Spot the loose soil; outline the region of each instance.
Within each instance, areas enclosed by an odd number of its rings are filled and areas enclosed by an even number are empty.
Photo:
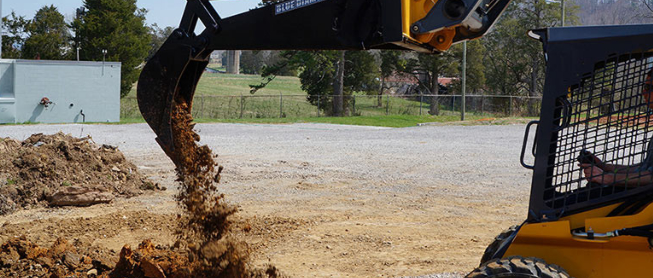
[[[139,173],[135,165],[127,161],[122,153],[115,147],[107,145],[98,146],[94,144],[91,137],[77,138],[59,132],[53,135],[35,134],[21,142],[8,138],[0,139],[0,197],[0,216],[18,210],[48,206],[48,202],[57,191],[66,187],[76,187],[95,192],[108,192],[116,196],[131,197],[142,194],[144,190],[156,189],[157,185],[147,181],[145,177]]]
[[[12,238],[0,246],[0,273],[2,277],[27,276],[58,278],[74,276],[81,277],[141,278],[146,277],[158,278],[173,277],[180,278],[203,277],[246,278],[281,277],[275,267],[269,266],[265,269],[255,269],[249,265],[250,249],[245,242],[234,237],[231,231],[232,218],[237,211],[236,207],[225,202],[223,194],[218,193],[217,187],[222,169],[213,159],[212,151],[206,146],[198,146],[199,135],[194,132],[190,107],[183,101],[175,104],[172,116],[173,146],[165,146],[165,150],[176,166],[177,179],[181,189],[175,197],[181,212],[177,215],[175,232],[177,239],[172,246],[155,246],[150,239],[143,240],[134,250],[128,243],[121,248],[117,261],[113,260],[116,254],[92,247],[89,241],[79,240],[79,234],[68,234],[77,240],[71,245],[64,236],[57,238],[49,249],[30,242],[25,235]],[[123,190],[122,184],[131,189],[130,185],[149,183],[135,171],[136,167],[125,160],[124,156],[113,147],[103,146],[98,149],[90,143],[91,137],[79,139],[59,133],[51,136],[36,133],[21,143],[10,139],[3,140],[0,150],[12,158],[13,167],[6,162],[0,166],[6,174],[21,177],[17,181],[7,177],[12,184],[2,187],[3,191],[12,193],[1,199],[5,213],[12,211],[14,202],[22,206],[47,200],[56,187],[51,185],[69,186],[73,183],[92,184],[94,190],[105,192],[112,188],[118,194],[137,195],[133,190]],[[115,179],[119,182],[110,184],[101,179],[102,175]],[[3,233],[13,233],[11,224],[5,223]],[[108,234],[117,232],[109,229]],[[16,184],[25,185],[17,188]]]
[[[274,267],[270,266],[265,270],[257,270],[248,266],[249,252],[247,244],[232,237],[231,232],[231,225],[233,216],[236,212],[237,208],[226,203],[223,194],[218,193],[217,186],[223,168],[214,161],[212,152],[207,145],[199,146],[200,137],[195,131],[190,106],[179,96],[180,100],[176,100],[173,108],[171,124],[173,133],[173,141],[174,149],[168,149],[167,153],[176,166],[177,179],[181,184],[181,189],[177,196],[177,201],[183,212],[180,216],[180,225],[177,232],[187,247],[189,255],[185,256],[191,264],[187,273],[175,272],[168,274],[177,277],[214,277],[218,278],[275,277],[280,276]]]
[[[219,188],[230,202],[238,204],[238,213],[231,216],[231,237],[237,242],[247,241],[251,265],[264,269],[272,263],[290,277],[398,277],[447,272],[462,275],[476,267],[486,245],[504,228],[520,222],[526,216],[530,173],[519,166],[518,158],[524,127],[431,127],[400,129],[381,129],[353,128],[325,125],[284,125],[274,126],[212,124],[200,126],[203,142],[221,149],[220,165],[226,165]],[[143,136],[148,127],[142,125],[108,126],[86,126],[85,130],[95,129],[94,138],[108,138],[119,129],[123,138],[108,142],[121,146],[127,157],[155,182],[168,187],[168,191],[154,191],[129,199],[118,198],[112,203],[88,207],[34,208],[0,216],[0,242],[19,239],[22,234],[33,244],[50,250],[60,236],[75,248],[81,262],[75,273],[81,278],[94,270],[101,275],[108,275],[109,271],[94,266],[93,260],[116,264],[125,244],[129,244],[132,257],[144,257],[140,246],[148,238],[162,258],[188,254],[175,233],[184,211],[175,204],[179,190],[174,166],[157,146],[149,147],[153,138]],[[38,265],[24,256],[27,265],[15,264],[22,272],[0,272],[0,277],[50,277],[30,274]],[[75,130],[76,126],[35,126],[27,128],[35,131],[53,129]],[[14,127],[0,127],[4,135],[14,133]],[[64,258],[57,258],[52,263],[67,267]],[[91,264],[84,263],[83,256],[91,258]]]

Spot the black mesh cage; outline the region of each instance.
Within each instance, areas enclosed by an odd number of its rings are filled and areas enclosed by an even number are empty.
[[[653,135],[650,120],[651,108],[644,94],[651,90],[651,73],[653,69],[653,60],[651,53],[640,53],[606,59],[597,63],[594,71],[580,78],[581,82],[568,87],[568,95],[556,98],[556,112],[554,134],[551,149],[555,154],[550,154],[546,183],[542,197],[545,205],[551,209],[558,210],[570,207],[581,207],[585,204],[595,204],[621,196],[627,195],[629,191],[653,185],[653,147],[648,151],[650,142]],[[585,166],[586,170],[582,170],[581,163]]]

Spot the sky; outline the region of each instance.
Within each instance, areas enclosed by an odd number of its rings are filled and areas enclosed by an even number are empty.
[[[77,8],[82,6],[82,0],[0,0],[2,3],[2,17],[6,16],[13,11],[18,15],[24,16],[28,19],[32,19],[38,9],[44,6],[54,5],[68,20],[72,19]],[[177,27],[181,18],[186,2],[186,0],[137,0],[137,6],[148,10],[146,17],[147,24],[151,25],[155,23],[162,28],[168,26]],[[241,13],[257,6],[261,0],[216,0],[211,2],[218,13],[222,18]]]

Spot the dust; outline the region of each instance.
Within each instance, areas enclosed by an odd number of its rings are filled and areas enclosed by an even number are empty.
[[[73,196],[76,198],[68,198],[61,204],[82,205],[88,205],[93,203],[83,202],[79,197],[88,196],[107,202],[115,196],[131,197],[141,194],[143,190],[156,189],[158,185],[152,183],[139,173],[135,165],[125,159],[124,155],[115,147],[107,145],[98,146],[93,142],[91,137],[77,138],[61,133],[50,135],[34,134],[22,142],[7,138],[0,138],[0,198],[0,216],[21,209],[26,209],[54,205],[62,199],[53,200],[53,196],[64,198]]]

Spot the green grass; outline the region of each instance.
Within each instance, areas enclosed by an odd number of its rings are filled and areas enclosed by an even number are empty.
[[[259,85],[263,80],[260,75],[213,73],[204,72],[198,84],[196,91],[195,96],[236,96],[241,94],[246,95],[251,95],[249,85]],[[278,76],[263,89],[257,90],[256,95],[279,95],[280,93],[286,95],[307,95],[301,89],[300,79],[296,77]],[[132,87],[129,97],[136,97],[136,85]]]
[[[277,118],[255,119],[231,119],[217,120],[217,122],[235,123],[254,123],[275,124],[298,123],[325,123],[332,124],[355,125],[371,126],[390,127],[398,128],[415,126],[420,123],[444,121],[449,120],[442,117],[422,116],[398,115],[390,115],[388,116],[364,116],[342,117],[320,117],[298,118],[294,119],[290,118]],[[216,122],[215,120],[209,120],[206,122]],[[200,122],[205,121],[202,119],[197,120]]]
[[[464,125],[485,124],[499,124],[526,123],[530,119],[522,118],[507,118],[497,119],[489,118],[479,115],[468,115],[465,122],[460,122],[460,115],[425,116],[403,115],[384,115],[382,116],[363,116],[341,117],[317,117],[295,118],[257,118],[235,119],[222,119],[200,118],[195,119],[195,122],[202,123],[232,123],[255,124],[281,124],[304,123],[321,123],[351,125],[390,127],[398,128],[415,126],[421,123],[455,123]],[[142,118],[130,118],[121,120],[121,124],[140,123],[144,122]]]
[[[425,98],[423,103],[415,99],[383,96],[380,100],[377,96],[370,96],[358,94],[348,100],[346,113],[355,117],[345,117],[341,118],[325,117],[324,111],[318,111],[315,105],[308,102],[306,93],[302,91],[299,78],[279,76],[265,88],[260,90],[255,94],[250,94],[249,85],[260,84],[262,78],[258,75],[211,73],[204,73],[198,84],[193,103],[193,116],[200,122],[286,123],[305,122],[385,126],[399,127],[404,126],[413,126],[418,123],[436,121],[455,121],[460,117],[459,98],[455,101],[449,96],[439,96],[440,116],[436,117],[427,116],[430,106]],[[121,123],[130,123],[143,122],[138,109],[135,97],[136,85],[129,96],[121,100]],[[468,115],[479,118],[496,116],[480,113],[476,115],[473,111],[468,111]]]

